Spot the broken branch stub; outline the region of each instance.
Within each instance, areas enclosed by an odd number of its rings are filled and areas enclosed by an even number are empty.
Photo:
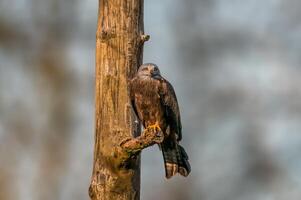
[[[164,139],[164,135],[162,131],[161,130],[157,131],[153,129],[149,128],[148,128],[144,130],[141,135],[135,138],[129,138],[121,142],[120,147],[131,156],[132,154],[136,154],[143,150],[143,149],[153,145],[156,144],[160,144]]]

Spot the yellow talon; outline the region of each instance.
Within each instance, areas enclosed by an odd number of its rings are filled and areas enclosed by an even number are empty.
[[[161,131],[161,129],[158,122],[157,122],[153,125],[151,125],[146,128],[148,129],[152,129],[156,130]]]
[[[159,144],[163,142],[164,138],[164,135],[162,129],[160,127],[159,123],[157,122],[153,125],[151,125],[147,127],[148,131],[150,131],[153,135],[153,141]]]

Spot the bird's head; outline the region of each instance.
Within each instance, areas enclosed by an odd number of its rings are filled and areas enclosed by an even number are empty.
[[[137,75],[137,76],[141,77],[145,77],[160,78],[161,76],[160,71],[157,65],[156,65],[152,63],[147,63],[142,65],[141,65],[138,70]]]

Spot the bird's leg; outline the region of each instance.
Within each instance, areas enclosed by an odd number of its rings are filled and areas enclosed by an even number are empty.
[[[158,122],[157,121],[154,125],[149,125],[147,128],[147,129],[151,129],[155,131],[156,132],[161,132],[159,131],[163,132],[162,131],[160,127]]]
[[[160,127],[159,123],[157,122],[153,125],[149,125],[146,129],[145,131],[149,132],[153,132],[156,136],[154,141],[157,143],[161,143],[163,141],[164,137],[164,135],[162,129]]]

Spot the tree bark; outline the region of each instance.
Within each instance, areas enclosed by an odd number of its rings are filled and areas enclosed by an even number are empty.
[[[144,34],[143,21],[143,0],[99,0],[99,6],[98,21],[96,39],[96,72],[95,102],[96,106],[95,115],[95,140],[93,170],[91,184],[89,188],[89,195],[92,200],[136,200],[140,199],[140,151],[147,146],[153,144],[153,141],[147,141],[141,146],[132,138],[140,135],[140,125],[136,122],[136,118],[132,110],[129,99],[128,88],[128,82],[135,73],[142,60],[143,43],[150,37]],[[141,136],[137,138],[146,139]]]

